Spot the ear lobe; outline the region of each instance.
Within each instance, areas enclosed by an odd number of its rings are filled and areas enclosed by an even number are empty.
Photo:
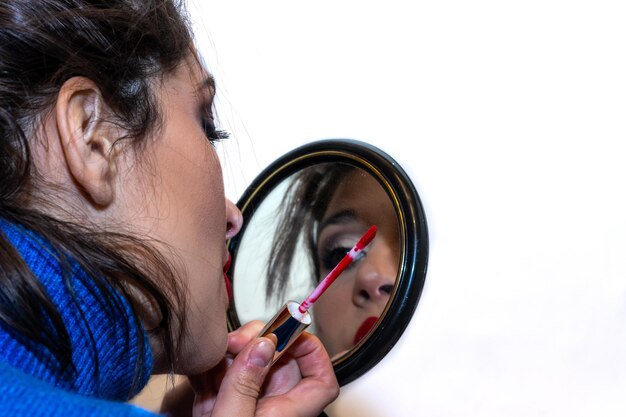
[[[109,205],[114,197],[115,154],[112,150],[114,138],[111,136],[114,132],[103,119],[106,108],[99,90],[91,80],[83,77],[73,77],[64,83],[60,90],[55,107],[56,124],[68,171],[78,185],[93,204],[101,207]]]

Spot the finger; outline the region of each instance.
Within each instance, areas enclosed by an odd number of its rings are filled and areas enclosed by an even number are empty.
[[[229,345],[228,350],[223,360],[216,366],[209,371],[196,375],[190,375],[189,380],[195,392],[204,402],[208,404],[208,398],[214,402],[227,370],[233,362],[235,356],[253,339],[258,335],[263,325],[261,321],[254,321],[244,325],[229,334]],[[213,406],[211,402],[210,406]]]
[[[240,327],[228,335],[228,351],[236,356],[250,341],[258,336],[264,326],[264,322],[258,321],[252,321]]]
[[[317,415],[329,404],[336,399],[339,393],[339,386],[329,357],[319,338],[304,331],[291,347],[288,352],[298,365],[302,377],[301,381],[285,394],[294,404],[298,404],[298,415]],[[306,397],[306,401],[301,400]]]
[[[284,394],[288,392],[302,380],[301,372],[296,361],[287,354],[285,354],[272,366],[268,375],[265,380],[262,392],[262,396],[272,397]]]
[[[310,377],[336,380],[332,363],[326,350],[320,340],[312,334],[304,331],[288,350],[289,355],[297,361],[303,378]]]
[[[274,355],[276,346],[269,338],[254,338],[234,359],[223,378],[214,408],[212,416],[238,416],[245,417],[254,415],[259,394]]]

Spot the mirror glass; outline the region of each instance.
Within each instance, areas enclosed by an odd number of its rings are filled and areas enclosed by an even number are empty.
[[[366,337],[375,326],[386,307],[394,288],[399,266],[400,238],[398,216],[388,194],[376,178],[362,169],[346,163],[321,163],[305,168],[285,178],[267,195],[250,220],[237,255],[238,262],[233,270],[234,280],[235,307],[242,322],[253,320],[268,321],[287,300],[302,301],[348,252],[371,225],[376,225],[378,229],[375,239],[343,273],[312,307],[313,324],[307,330],[317,335],[323,342],[331,358],[339,358]]]
[[[420,200],[409,178],[395,161],[382,151],[366,143],[352,140],[324,140],[305,145],[280,158],[255,179],[238,203],[244,218],[244,227],[229,244],[232,260],[230,275],[233,282],[233,301],[229,310],[229,324],[232,330],[251,320],[269,321],[288,300],[302,302],[316,286],[354,245],[372,224],[379,229],[374,240],[317,301],[311,309],[313,323],[307,330],[318,336],[331,356],[339,382],[343,385],[361,375],[377,363],[394,345],[406,327],[417,305],[425,279],[428,251],[426,222]]]

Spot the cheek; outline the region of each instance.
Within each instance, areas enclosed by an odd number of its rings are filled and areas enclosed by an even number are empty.
[[[208,216],[207,210],[213,210],[218,207],[217,202],[221,202],[220,207],[224,205],[224,194],[222,176],[220,163],[214,149],[204,141],[196,144],[196,152],[192,152],[193,147],[189,147],[190,153],[185,157],[177,161],[178,168],[167,174],[173,176],[173,186],[171,191],[183,202],[190,204],[182,209],[197,212],[197,216]]]
[[[194,249],[211,250],[206,246],[225,240],[225,201],[221,170],[218,159],[213,149],[206,149],[207,145],[205,140],[197,149],[196,155],[190,155],[177,161],[177,167],[167,174],[171,179],[167,204],[171,204],[171,212],[176,214],[181,221],[177,232],[182,241],[186,242],[186,249],[193,253]]]
[[[331,357],[343,351],[348,349],[352,346],[351,341],[356,328],[355,319],[357,312],[351,300],[351,291],[348,290],[352,286],[336,285],[340,282],[335,282],[318,300],[314,306],[314,319],[318,336],[323,343]]]
[[[186,315],[188,327],[185,342],[184,366],[186,370],[204,370],[213,365],[222,357],[225,351],[227,338],[226,315],[226,296],[223,279],[226,228],[225,201],[220,164],[214,150],[204,141],[187,142],[172,150],[164,167],[161,184],[165,193],[161,209],[166,215],[162,216],[161,231],[166,242],[176,249],[177,256],[176,261],[182,262],[185,270],[180,279],[184,279],[188,299]]]
[[[316,302],[314,309],[316,322],[326,333],[335,332],[333,333],[341,332],[346,326],[352,315],[353,305],[351,299],[351,295],[350,286],[346,285],[340,285],[344,283],[335,282]]]

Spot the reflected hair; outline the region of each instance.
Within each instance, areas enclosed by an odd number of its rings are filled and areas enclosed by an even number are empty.
[[[342,163],[323,163],[308,167],[294,174],[279,207],[278,218],[278,227],[272,242],[267,267],[266,299],[268,303],[272,300],[280,300],[284,298],[296,251],[301,242],[303,245],[313,273],[310,278],[312,284],[316,285],[320,272],[320,264],[317,250],[318,232],[319,224],[327,209],[341,181],[357,167]]]
[[[46,113],[51,111],[62,83],[75,76],[82,76],[94,81],[115,117],[113,121],[124,128],[126,135],[122,138],[138,148],[152,129],[158,128],[161,118],[153,88],[155,82],[174,71],[193,51],[192,33],[182,3],[171,0],[8,0],[0,3],[0,179],[0,217],[39,235],[50,244],[52,253],[61,265],[65,284],[69,286],[73,263],[79,264],[103,295],[105,306],[119,313],[124,312],[115,293],[120,293],[130,301],[139,339],[138,350],[141,354],[135,366],[135,383],[147,362],[142,353],[147,342],[140,324],[141,305],[147,302],[158,311],[160,322],[148,331],[160,337],[167,362],[173,367],[184,328],[184,290],[173,269],[151,242],[139,237],[98,229],[79,220],[63,222],[40,209],[50,203],[36,197],[37,178],[28,137],[33,138]],[[43,345],[57,361],[60,370],[66,370],[68,381],[76,370],[72,361],[72,345],[60,314],[37,277],[32,272],[4,234],[0,233],[0,323],[22,341]]]

